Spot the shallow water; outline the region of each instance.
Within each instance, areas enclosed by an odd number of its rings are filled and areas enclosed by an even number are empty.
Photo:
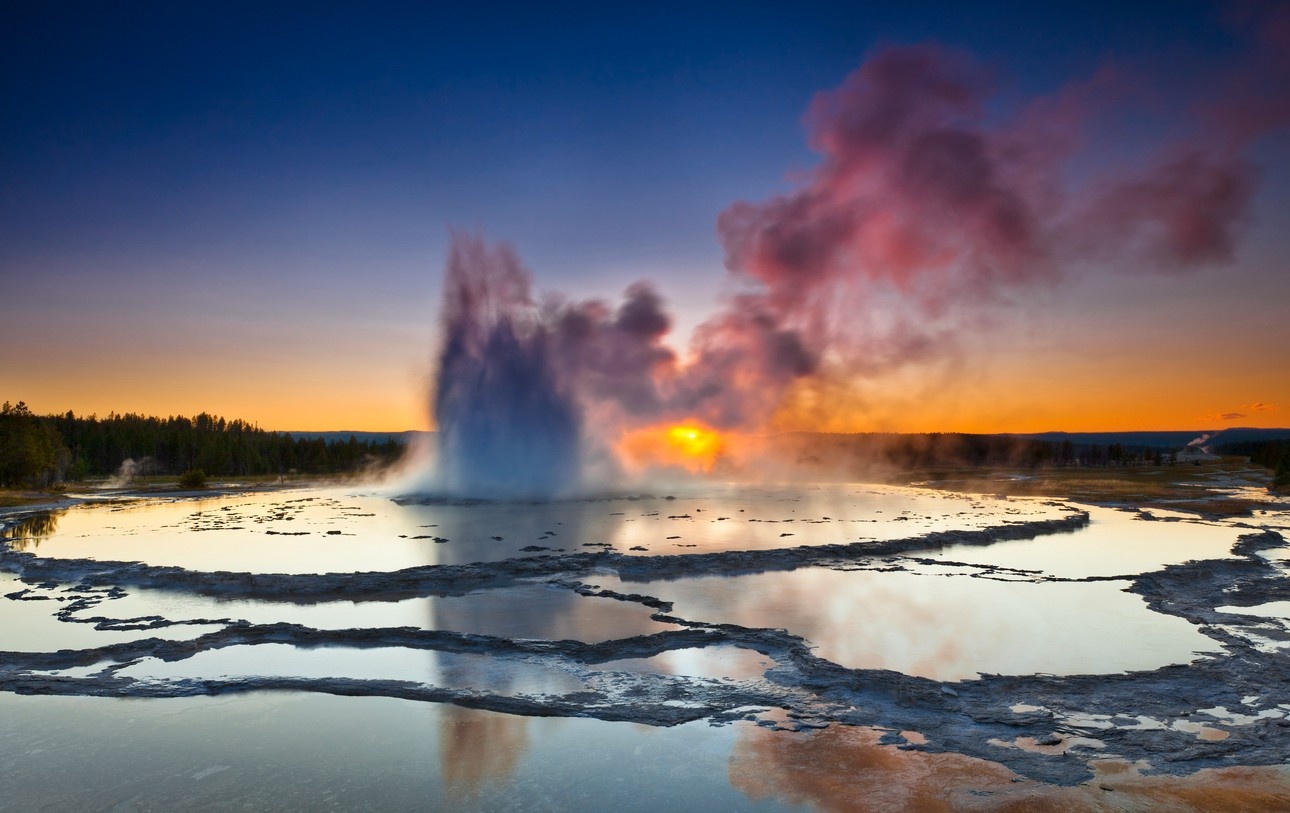
[[[1188,777],[1142,776],[1128,763],[1102,759],[1093,782],[1073,787],[1052,787],[1025,780],[996,763],[956,755],[903,751],[880,743],[880,731],[843,727],[801,733],[772,731],[745,723],[716,728],[700,722],[665,729],[584,719],[521,717],[401,700],[273,693],[229,697],[132,700],[86,697],[21,697],[0,693],[0,795],[8,811],[92,810],[421,811],[427,810],[554,811],[628,810],[709,811],[980,810],[1102,810],[1113,791],[1118,809],[1185,810],[1280,810],[1290,808],[1290,768],[1229,768]]]
[[[522,661],[488,656],[419,650],[397,647],[348,648],[344,647],[304,648],[281,644],[261,644],[254,646],[235,646],[202,652],[182,661],[168,662],[147,658],[117,671],[118,675],[140,680],[235,679],[250,677],[333,678],[349,680],[396,680],[438,687],[484,691],[501,695],[524,694],[529,695],[562,694],[583,688],[582,682],[568,672]]]
[[[971,571],[950,575],[932,567],[915,572],[847,571],[814,567],[736,577],[702,577],[650,583],[599,583],[621,590],[649,593],[674,603],[673,613],[690,620],[755,627],[781,627],[808,640],[817,655],[849,668],[887,669],[944,681],[974,678],[979,674],[1092,674],[1147,670],[1194,660],[1198,653],[1216,653],[1221,648],[1184,620],[1152,612],[1141,597],[1123,592],[1126,582],[1051,583],[975,578]]]
[[[1190,521],[1154,521],[1139,519],[1134,512],[1088,506],[1080,506],[1090,514],[1090,526],[1075,533],[1047,536],[1029,540],[999,542],[988,547],[954,546],[927,554],[927,558],[1019,569],[1065,578],[1135,575],[1192,560],[1231,558],[1231,547],[1241,533],[1249,531],[1219,523],[1199,522],[1192,514]]]
[[[10,574],[0,573],[0,652],[48,652],[63,649],[82,649],[151,637],[161,637],[178,640],[193,638],[219,627],[215,625],[174,626],[159,630],[98,631],[89,624],[68,623],[55,615],[75,596],[83,594],[70,592],[62,588],[46,590],[34,589]]]
[[[518,548],[541,541],[546,553],[655,546],[660,534],[677,531],[664,553],[746,550],[913,536],[947,528],[965,529],[1066,516],[1071,509],[1053,501],[1004,499],[882,486],[828,485],[776,489],[715,487],[704,494],[538,503],[400,504],[384,496],[313,490],[231,495],[205,499],[152,499],[81,505],[14,532],[15,546],[45,557],[94,558],[256,572],[310,573],[349,568],[366,571],[527,555]],[[880,569],[809,567],[763,573],[700,576],[653,582],[623,582],[613,573],[587,580],[596,587],[641,594],[673,603],[666,614],[689,622],[785,630],[806,640],[816,655],[849,668],[887,669],[949,682],[987,674],[1084,674],[1150,670],[1221,650],[1185,620],[1153,612],[1120,581],[1044,581],[1135,574],[1189,559],[1227,557],[1238,530],[1216,523],[1148,521],[1125,511],[1090,508],[1091,525],[1076,532],[980,546],[960,545],[888,560]],[[491,636],[502,639],[599,643],[683,629],[640,603],[578,594],[564,584],[523,584],[456,595],[310,603],[216,598],[183,591],[144,589],[82,595],[60,587],[26,592],[49,601],[14,601],[13,613],[31,633],[10,634],[11,650],[47,646],[93,648],[148,636],[191,638],[234,624],[292,624],[316,630],[427,630]],[[323,648],[297,651],[285,644],[229,645],[170,664],[147,659],[119,674],[150,679],[234,675],[326,676],[329,661],[336,677],[387,678],[437,684],[437,654],[423,650]],[[619,668],[650,673],[724,677],[759,677],[772,662],[738,647],[700,647],[618,659]],[[89,599],[58,621],[51,612],[76,597]],[[140,619],[162,619],[147,630],[122,629]]]
[[[754,651],[728,646],[709,646],[711,647],[677,649],[652,657],[613,660],[591,666],[592,671],[623,671],[635,673],[652,673],[707,678],[743,680],[762,676],[767,669],[775,666],[774,661]]]
[[[444,630],[518,639],[575,640],[591,643],[678,628],[651,619],[648,608],[603,598],[581,596],[567,589],[541,584],[473,592],[462,596],[427,597],[390,601],[347,601],[300,604],[273,601],[220,599],[188,593],[137,589],[119,598],[109,599],[75,615],[79,617],[99,616],[120,619],[157,614],[171,620],[198,620],[245,621],[256,624],[284,622],[322,629],[412,628],[426,630]]]
[[[495,810],[791,810],[796,806],[774,798],[752,799],[731,785],[726,776],[743,726],[716,728],[700,723],[664,729],[594,720],[519,717],[441,705],[389,699],[270,693],[232,697],[145,700],[63,697],[21,697],[0,693],[0,796],[7,811],[96,810],[418,811],[460,809]]]
[[[836,724],[869,701],[834,699],[875,679],[879,669],[930,681],[900,683],[896,717],[929,713],[979,675],[1113,675],[1220,657],[1225,651],[1193,622],[1157,611],[1129,588],[1135,575],[1195,559],[1232,559],[1231,546],[1246,529],[1232,522],[1146,520],[1131,512],[882,486],[830,485],[777,488],[713,487],[697,493],[544,503],[393,502],[388,496],[329,489],[87,504],[34,519],[8,531],[9,546],[49,560],[135,561],[198,571],[298,574],[285,583],[320,581],[307,574],[393,571],[413,567],[614,551],[638,557],[767,550],[918,537],[932,531],[996,528],[1090,512],[1091,524],[1073,532],[869,558],[790,560],[709,557],[703,576],[622,579],[606,559],[550,560],[566,570],[455,569],[449,582],[335,597],[248,592],[254,599],[198,594],[202,582],[151,580],[147,589],[0,577],[0,677],[31,692],[157,694],[154,700],[0,695],[0,793],[15,809],[248,807],[255,809],[749,809],[862,809],[871,803],[921,805],[950,794],[972,808],[974,788],[1002,799],[1036,787],[986,758],[1014,765],[1016,751],[1106,756],[1096,731],[1122,724],[1095,709],[1066,708],[1054,717],[1072,729],[1091,719],[1101,727],[1056,749],[1015,734],[974,743],[961,725],[921,733],[907,722],[888,729]],[[84,773],[97,795],[52,779],[109,747],[117,751]],[[951,734],[965,754],[910,755],[894,749]],[[1194,734],[1219,739],[1233,721],[1208,719]],[[824,757],[846,766],[837,781],[812,767]],[[1163,732],[1187,732],[1159,711],[1149,720]],[[981,720],[1020,714],[987,704]],[[825,699],[808,687],[835,679]],[[235,587],[251,577],[234,575],[218,583]],[[649,720],[661,728],[601,720]],[[450,703],[511,711],[467,711]],[[1280,618],[1281,606],[1254,609]]]
[[[295,574],[395,570],[422,565],[456,564],[551,553],[580,553],[608,550],[629,554],[683,553],[728,550],[762,550],[794,545],[818,545],[909,537],[937,530],[976,529],[995,524],[1063,516],[1063,510],[1041,500],[998,500],[886,486],[825,485],[787,489],[719,487],[704,495],[618,498],[545,502],[398,504],[378,494],[355,495],[333,490],[303,490],[197,499],[142,499],[109,504],[85,504],[54,514],[49,527],[26,534],[17,546],[45,557],[144,562],[196,570]]]

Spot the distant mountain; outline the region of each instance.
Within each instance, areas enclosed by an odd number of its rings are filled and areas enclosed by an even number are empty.
[[[1094,433],[1075,433],[1053,432],[1013,435],[1017,437],[1059,442],[1068,440],[1077,445],[1085,444],[1104,445],[1118,443],[1123,446],[1167,450],[1181,449],[1196,439],[1208,435],[1203,445],[1207,447],[1224,444],[1284,439],[1290,439],[1290,429],[1231,428],[1218,430],[1158,431]]]
[[[1259,442],[1277,440],[1290,440],[1290,429],[1233,428],[1232,428],[1222,430],[1214,434],[1204,445],[1209,446],[1238,443]]]

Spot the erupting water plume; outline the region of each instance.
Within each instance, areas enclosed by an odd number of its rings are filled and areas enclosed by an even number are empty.
[[[434,409],[438,432],[438,486],[448,492],[481,496],[549,497],[571,490],[578,485],[580,458],[580,415],[578,407],[560,381],[551,359],[547,329],[538,318],[530,294],[529,276],[510,247],[489,248],[476,238],[457,236],[453,241],[445,278],[444,331]]]

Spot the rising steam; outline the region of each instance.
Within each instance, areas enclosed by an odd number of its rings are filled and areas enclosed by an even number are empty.
[[[666,342],[671,323],[661,298],[647,282],[631,286],[617,309],[602,301],[534,300],[530,276],[509,246],[490,248],[475,236],[454,235],[446,273],[442,347],[434,409],[439,432],[439,486],[453,493],[549,496],[578,490],[592,460],[600,482],[624,466],[622,438],[633,432],[676,424],[745,432],[767,428],[781,411],[818,393],[845,389],[946,352],[967,313],[1008,304],[1025,288],[1096,270],[1178,273],[1231,261],[1257,177],[1244,152],[1254,138],[1290,119],[1286,59],[1274,50],[1252,61],[1275,81],[1249,84],[1222,105],[1195,103],[1207,116],[1185,139],[1158,146],[1155,160],[1132,172],[1071,182],[1070,166],[1122,78],[1112,69],[1033,101],[1006,122],[987,115],[993,89],[987,71],[966,54],[927,45],[880,50],[833,90],[816,95],[805,118],[810,143],[822,160],[797,190],[762,202],[735,202],[716,222],[733,288],[725,308],[696,329],[683,363]],[[1264,27],[1273,46],[1289,29],[1283,22]]]
[[[147,473],[152,466],[153,461],[151,457],[144,457],[137,461],[132,458],[125,459],[114,474],[109,477],[102,483],[101,488],[108,489],[119,489],[133,485],[136,477]]]

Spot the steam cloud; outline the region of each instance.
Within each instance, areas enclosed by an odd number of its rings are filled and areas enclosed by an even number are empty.
[[[132,458],[126,458],[115,473],[104,481],[101,487],[105,489],[114,489],[123,488],[133,484],[136,477],[147,472],[153,461],[151,457],[145,457],[137,461]]]
[[[1263,27],[1264,46],[1250,62],[1267,81],[1243,81],[1225,104],[1197,105],[1207,115],[1192,138],[1156,149],[1157,161],[1130,175],[1110,175],[1075,185],[1068,170],[1105,98],[1115,98],[1120,79],[1112,69],[1034,101],[1011,120],[998,122],[986,113],[993,90],[988,71],[966,54],[932,45],[891,48],[874,54],[835,89],[816,95],[804,117],[810,144],[822,158],[797,190],[760,203],[736,202],[718,217],[717,230],[735,288],[723,310],[696,329],[684,364],[665,343],[671,322],[658,293],[647,283],[634,284],[616,309],[601,301],[533,300],[530,276],[509,247],[489,248],[476,236],[454,235],[446,277],[443,344],[434,410],[440,433],[440,484],[451,491],[545,496],[578,488],[581,463],[589,457],[613,465],[608,441],[627,428],[693,418],[720,428],[764,428],[790,396],[933,358],[953,341],[956,313],[1006,302],[1025,288],[1090,269],[1176,273],[1231,261],[1253,192],[1256,172],[1242,154],[1255,137],[1290,120],[1288,59],[1290,13]]]

